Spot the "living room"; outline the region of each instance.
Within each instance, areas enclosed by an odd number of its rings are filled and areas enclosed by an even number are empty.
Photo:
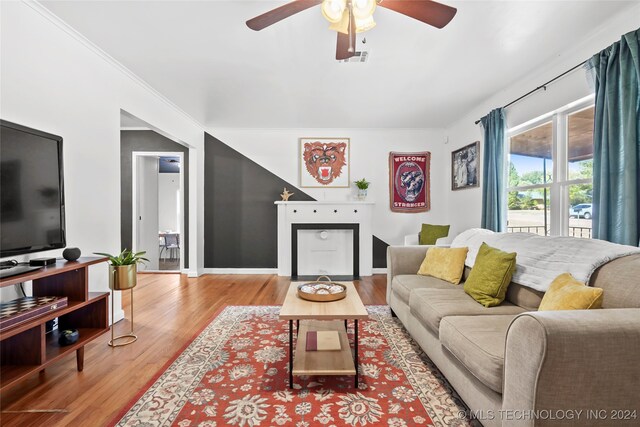
[[[286,1],[109,2],[57,1],[0,2],[0,106],[5,154],[5,128],[58,142],[58,154],[39,156],[53,165],[61,186],[53,198],[59,227],[58,240],[11,246],[12,222],[30,209],[6,200],[20,183],[2,159],[2,262],[27,266],[32,259],[55,260],[53,265],[2,279],[2,303],[33,296],[60,296],[78,286],[60,318],[52,312],[0,330],[2,359],[0,411],[2,425],[478,425],[638,425],[638,290],[637,286],[640,197],[638,122],[638,1],[441,1],[382,1],[369,6],[377,25],[370,29],[348,18],[371,2],[293,1],[296,9],[266,20],[258,18]],[[396,275],[414,275],[433,246],[420,244],[422,224],[449,225],[435,249],[470,247],[462,280],[468,282],[472,249],[483,243],[517,254],[514,278],[532,270],[545,279],[556,267],[527,264],[527,255],[545,248],[508,239],[529,232],[542,239],[572,238],[567,254],[585,254],[599,242],[608,241],[598,273],[587,256],[564,263],[587,273],[566,269],[588,289],[604,288],[603,310],[578,311],[621,313],[593,321],[611,334],[583,325],[595,335],[571,335],[576,363],[565,363],[518,388],[510,373],[538,366],[508,366],[511,329],[533,326],[532,344],[541,332],[529,320],[551,318],[536,311],[551,281],[511,284],[497,315],[503,323],[482,326],[476,336],[491,338],[500,363],[482,371],[447,346],[461,345],[437,336],[438,327],[453,335],[458,324],[418,316],[409,299],[425,294],[420,278],[393,290]],[[289,294],[293,283],[314,281],[323,274],[347,286],[344,300],[367,309],[331,318],[347,321],[340,348],[356,356],[347,375],[327,376],[296,372],[291,334],[298,326]],[[143,227],[137,199],[141,170],[139,157],[181,156],[177,224],[172,231],[149,224],[151,246],[136,238]],[[145,271],[133,276],[138,285],[114,289],[113,263],[95,253],[119,254],[122,250],[163,251],[157,240],[173,233],[181,236],[170,256],[179,273]],[[606,87],[594,58],[624,48],[629,55],[620,61],[622,83]],[[57,338],[63,328],[78,329],[81,341],[58,347]],[[321,161],[341,162],[337,169],[310,166],[305,147]],[[73,311],[97,319],[90,328],[71,315]],[[82,271],[59,288],[54,273],[69,274]],[[606,104],[617,86],[623,105]],[[545,380],[552,392],[531,396]],[[609,112],[624,108],[626,121]],[[395,179],[406,172],[413,182]],[[478,228],[507,233],[482,234]],[[580,340],[593,345],[578,350]],[[243,418],[241,409],[257,411]],[[58,330],[47,329],[58,318]]]

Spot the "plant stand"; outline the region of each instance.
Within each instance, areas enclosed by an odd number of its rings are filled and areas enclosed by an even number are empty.
[[[131,328],[130,333],[114,337],[114,330],[115,326],[114,317],[114,289],[111,289],[111,319],[112,323],[111,328],[111,339],[108,343],[109,346],[114,347],[125,346],[131,344],[137,340],[137,337],[134,333],[134,325],[133,314],[134,310],[133,303],[133,287],[130,288],[131,294]],[[116,342],[116,340],[127,339],[128,337],[128,340],[124,342]]]

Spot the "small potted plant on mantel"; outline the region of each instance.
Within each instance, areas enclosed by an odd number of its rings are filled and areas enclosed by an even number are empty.
[[[368,188],[370,184],[365,178],[360,179],[354,182],[358,189],[358,194],[357,196],[358,200],[363,201],[366,199],[367,193]]]

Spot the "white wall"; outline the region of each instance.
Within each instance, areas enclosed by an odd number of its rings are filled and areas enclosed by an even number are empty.
[[[491,110],[512,101],[583,61],[620,39],[621,35],[639,27],[640,5],[629,11],[612,17],[585,37],[580,45],[568,46],[565,53],[557,58],[554,62],[542,65],[528,76],[491,97],[464,114],[459,120],[447,127],[446,132],[450,142],[449,149],[454,150],[478,140],[482,141],[482,127],[473,123]],[[515,104],[507,109],[507,124],[511,127],[521,124],[593,93],[585,72],[579,69],[547,87],[546,91],[540,91]],[[447,189],[449,219],[452,225],[451,235],[455,235],[471,227],[479,227],[481,220],[481,188],[453,191]],[[448,161],[445,172],[448,177],[452,170]],[[481,143],[481,157],[485,149]],[[484,185],[481,177],[480,185]]]
[[[158,178],[158,229],[162,231],[180,231],[180,227],[178,211],[180,207],[180,173],[159,173]]]
[[[68,244],[81,248],[84,254],[100,251],[117,251],[119,247],[119,186],[119,147],[120,109],[124,110],[152,125],[162,133],[190,146],[190,274],[194,275],[203,264],[204,178],[203,134],[201,126],[89,42],[36,3],[1,2],[0,46],[2,59],[0,66],[0,112],[3,119],[64,136],[64,150]],[[297,160],[298,138],[304,136],[347,136],[352,138],[352,180],[363,176],[373,182],[369,196],[377,202],[374,218],[374,233],[388,243],[400,244],[404,234],[415,233],[421,222],[452,223],[454,233],[480,223],[480,189],[450,192],[450,151],[481,138],[481,129],[472,123],[491,109],[510,101],[618,40],[620,35],[638,27],[639,6],[621,15],[615,16],[586,36],[580,46],[567,46],[567,52],[464,114],[446,130],[386,129],[357,129],[209,130],[210,133],[292,183],[299,184]],[[421,214],[391,213],[388,207],[388,154],[390,150],[401,151],[429,150],[432,154],[431,187],[432,211]],[[579,71],[508,110],[510,124],[534,117],[578,98],[589,91]],[[330,190],[306,189],[317,199],[347,199],[355,190]],[[91,290],[107,290],[106,265],[93,267]],[[59,255],[59,251],[32,256]]]
[[[192,270],[202,265],[202,243],[197,240],[202,234],[203,180],[197,180],[203,155],[204,133],[199,125],[84,39],[36,3],[2,2],[0,39],[2,56],[0,72],[0,110],[3,119],[62,136],[64,140],[64,157],[67,237],[68,245],[79,247],[86,256],[96,251],[117,252],[120,247],[120,194],[119,185],[120,109],[125,110],[189,146],[193,164],[190,188],[192,192],[190,265]],[[106,263],[92,268],[90,291],[108,291]],[[30,256],[60,256],[60,250]]]
[[[299,137],[348,137],[351,141],[350,155],[351,159],[350,182],[365,177],[371,184],[368,193],[368,200],[376,202],[373,217],[373,234],[390,244],[402,244],[404,234],[418,233],[421,222],[448,223],[446,196],[449,181],[446,177],[449,148],[444,143],[444,131],[437,129],[305,129],[210,129],[209,133],[278,176],[296,186],[300,185],[298,156],[299,154]],[[412,214],[391,212],[389,206],[389,178],[388,157],[390,151],[410,152],[423,151],[431,151],[431,211],[424,213]],[[303,188],[302,190],[318,200],[349,200],[355,198],[357,188],[352,183],[350,188]],[[280,198],[274,194],[274,200]],[[296,200],[295,194],[291,200]]]

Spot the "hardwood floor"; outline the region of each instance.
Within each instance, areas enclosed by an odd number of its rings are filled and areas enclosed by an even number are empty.
[[[0,395],[0,423],[3,427],[14,426],[54,426],[58,425],[99,426],[107,424],[185,344],[209,322],[217,311],[227,305],[278,305],[283,302],[290,280],[272,275],[207,275],[192,279],[176,274],[140,274],[134,293],[134,328],[138,338],[137,342],[126,347],[112,348],[107,345],[110,334],[105,334],[85,347],[85,366],[83,372],[77,372],[74,354]],[[364,304],[385,304],[386,276],[376,275],[354,282]],[[116,323],[115,335],[130,331],[129,292],[123,292],[123,303],[127,319]]]

